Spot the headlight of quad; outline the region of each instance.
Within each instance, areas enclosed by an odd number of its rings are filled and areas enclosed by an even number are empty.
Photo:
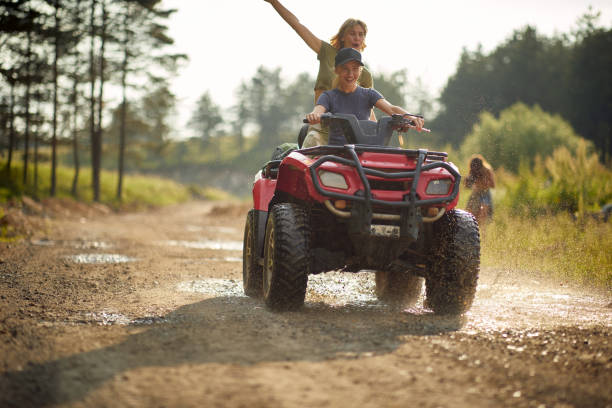
[[[426,194],[431,195],[447,195],[449,192],[451,184],[451,179],[438,179],[436,180],[431,180],[428,184],[426,190]]]
[[[343,175],[338,173],[322,170],[318,170],[318,174],[322,184],[327,187],[331,187],[341,189],[348,189],[348,185]]]

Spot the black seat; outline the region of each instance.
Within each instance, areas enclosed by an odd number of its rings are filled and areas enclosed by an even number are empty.
[[[298,141],[297,139],[298,147],[301,148],[302,148],[304,141],[307,135],[310,124],[304,124],[301,128],[298,135]]]

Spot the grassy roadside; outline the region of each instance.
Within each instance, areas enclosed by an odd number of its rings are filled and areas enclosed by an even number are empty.
[[[184,202],[193,198],[212,199],[230,199],[230,195],[218,189],[184,185],[171,180],[155,176],[131,175],[125,176],[123,180],[122,199],[118,200],[116,196],[118,177],[116,172],[102,170],[100,176],[100,203],[105,204],[115,209],[129,208],[134,209],[161,206]],[[5,163],[0,162],[1,171],[0,176],[0,203],[6,203],[12,199],[27,195],[41,200],[49,197],[50,187],[50,174],[51,170],[49,164],[41,164],[38,168],[38,187],[34,189],[34,168],[30,167],[28,173],[28,183],[24,186],[22,182],[23,174],[23,167],[19,164],[14,165],[9,178],[5,168]],[[91,168],[81,168],[76,196],[71,195],[71,189],[74,173],[74,169],[58,166],[57,171],[56,198],[72,198],[81,202],[88,203],[93,203],[93,194],[91,186]]]
[[[153,176],[131,175],[124,177],[122,200],[117,200],[116,193],[118,179],[115,172],[102,171],[100,175],[100,201],[94,204],[91,186],[91,168],[81,168],[76,197],[71,194],[72,181],[74,174],[73,169],[59,166],[57,170],[56,195],[50,198],[50,167],[47,163],[38,165],[37,188],[34,188],[34,169],[30,166],[28,174],[28,183],[24,186],[22,182],[23,176],[21,164],[14,165],[9,176],[4,163],[0,162],[0,217],[0,242],[21,240],[47,227],[42,216],[53,214],[104,214],[114,210],[135,210],[158,207],[185,202],[191,199],[222,200],[234,199],[231,195],[218,189],[184,185],[168,179]]]
[[[530,271],[586,286],[593,286],[612,291],[612,222],[605,223],[588,218],[581,220],[574,220],[567,214],[548,215],[539,217],[521,217],[503,212],[498,212],[490,223],[482,228],[482,249],[481,262],[483,266],[522,271]]]

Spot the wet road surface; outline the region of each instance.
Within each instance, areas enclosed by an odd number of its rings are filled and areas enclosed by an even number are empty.
[[[275,314],[266,310],[262,302],[243,296],[241,278],[242,229],[246,210],[245,206],[192,203],[175,208],[96,219],[55,220],[52,234],[2,248],[0,268],[0,356],[0,406],[212,406],[291,407],[296,406],[447,407],[612,407],[612,311],[610,294],[579,290],[564,283],[546,281],[534,273],[483,268],[473,308],[463,317],[436,316],[419,301],[414,307],[398,310],[376,300],[372,272],[354,274],[334,272],[310,277],[305,306],[297,312]]]

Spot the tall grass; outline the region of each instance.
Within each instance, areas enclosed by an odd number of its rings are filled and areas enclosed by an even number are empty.
[[[116,193],[118,178],[116,173],[102,170],[100,176],[100,201],[115,208],[127,207],[134,208],[169,205],[186,201],[195,196],[202,198],[229,198],[229,195],[218,190],[182,185],[171,180],[153,176],[129,175],[125,176],[123,181],[122,200],[117,200]],[[4,169],[0,174],[0,202],[4,202],[22,195],[27,195],[40,199],[49,197],[50,187],[50,165],[46,163],[38,165],[38,187],[34,188],[33,181],[34,168],[30,167],[28,173],[28,182],[25,186],[22,184],[23,168],[20,163],[12,166],[10,178],[5,170],[5,164],[0,162],[0,167]],[[74,169],[58,166],[57,171],[56,198],[74,198],[80,201],[87,202],[93,202],[93,194],[91,186],[91,168],[81,168],[76,197],[72,197],[71,190]]]
[[[612,222],[605,223],[589,218],[576,220],[568,214],[561,213],[554,215],[550,214],[536,217],[521,217],[505,211],[498,211],[490,222],[482,227],[482,265],[539,273],[560,279],[612,290]]]
[[[606,223],[591,216],[599,211],[604,204],[612,202],[612,170],[599,162],[596,155],[588,152],[587,145],[581,141],[574,154],[564,147],[556,149],[552,155],[544,159],[536,159],[532,167],[523,161],[516,175],[501,169],[496,172],[497,185],[493,191],[494,213],[492,220],[480,228],[483,234],[482,245],[482,265],[536,272],[587,285],[593,285],[612,290],[612,221]],[[459,207],[468,199],[469,191],[462,191]]]

